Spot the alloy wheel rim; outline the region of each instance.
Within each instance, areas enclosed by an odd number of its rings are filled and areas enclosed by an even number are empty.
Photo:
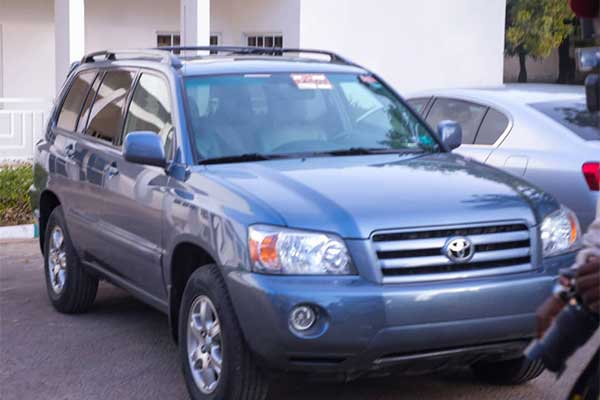
[[[214,305],[208,297],[204,296],[199,296],[193,302],[188,315],[187,344],[189,366],[196,385],[200,391],[206,394],[211,394],[216,390],[221,377],[222,365],[222,340],[220,322]]]
[[[48,255],[48,270],[49,278],[53,292],[59,295],[63,290],[65,285],[67,273],[67,257],[65,249],[64,236],[62,229],[58,226],[53,228],[50,237],[50,243]]]

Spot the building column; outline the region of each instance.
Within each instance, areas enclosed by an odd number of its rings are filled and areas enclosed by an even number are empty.
[[[210,43],[210,4],[211,0],[180,0],[181,18],[181,44],[185,46],[208,46]]]
[[[57,93],[60,89],[66,78],[72,62],[81,60],[84,54],[85,48],[85,13],[84,0],[54,0],[54,18],[55,40],[55,71]]]

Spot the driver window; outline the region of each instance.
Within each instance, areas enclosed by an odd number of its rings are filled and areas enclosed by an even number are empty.
[[[481,105],[461,100],[446,98],[440,98],[435,101],[427,117],[427,121],[435,131],[439,122],[446,120],[452,120],[457,122],[461,125],[463,134],[462,144],[473,144],[478,130],[484,116],[487,110],[486,106]]]
[[[143,73],[136,86],[132,100],[127,114],[123,138],[123,142],[126,136],[131,132],[138,131],[149,131],[157,133],[160,136],[165,147],[165,153],[170,160],[173,155],[173,140],[174,128],[172,122],[171,104],[170,99],[168,85],[165,80],[157,75]]]

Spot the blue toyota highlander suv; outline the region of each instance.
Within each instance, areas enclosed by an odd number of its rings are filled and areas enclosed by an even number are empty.
[[[517,385],[540,375],[542,366],[521,356],[535,330],[535,309],[548,296],[559,269],[570,265],[580,240],[576,216],[543,192],[521,180],[450,152],[461,143],[461,127],[450,121],[442,122],[435,133],[379,76],[332,53],[308,50],[211,47],[203,48],[93,53],[74,66],[58,97],[43,139],[37,142],[31,205],[39,222],[48,294],[54,307],[62,313],[81,313],[93,305],[99,280],[108,280],[169,315],[172,332],[179,345],[185,380],[192,399],[264,399],[269,375],[274,371],[300,371],[344,380],[381,372],[420,373],[456,365],[472,366],[475,374],[488,381]]]

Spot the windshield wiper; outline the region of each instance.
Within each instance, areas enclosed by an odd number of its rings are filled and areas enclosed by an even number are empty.
[[[421,153],[424,151],[421,149],[400,149],[378,148],[352,147],[352,148],[340,150],[336,150],[325,152],[323,153],[329,154],[335,156],[358,155],[385,154],[393,154],[416,153]]]
[[[201,165],[218,164],[232,163],[245,162],[264,161],[276,158],[277,157],[258,153],[247,153],[239,155],[211,158],[202,159],[197,163]]]

